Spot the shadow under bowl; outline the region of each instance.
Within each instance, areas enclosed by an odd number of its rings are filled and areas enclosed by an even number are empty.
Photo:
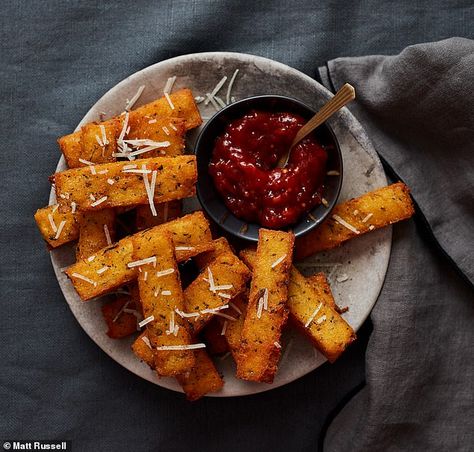
[[[259,229],[263,226],[255,223],[249,223],[235,216],[227,207],[216,189],[212,178],[209,173],[208,168],[212,156],[216,138],[223,133],[226,127],[230,122],[243,116],[252,110],[276,112],[285,112],[297,114],[308,120],[317,112],[300,101],[286,96],[268,95],[262,95],[247,98],[229,105],[218,112],[209,120],[202,130],[196,143],[195,150],[198,172],[197,195],[203,208],[208,215],[218,226],[237,239],[249,242],[258,242]],[[318,205],[302,217],[298,222],[282,230],[292,230],[296,237],[302,236],[319,225],[330,213],[337,201],[342,184],[343,174],[343,167],[341,151],[336,135],[327,123],[317,128],[313,133],[315,137],[327,152],[328,156],[326,171],[336,171],[339,175],[325,177],[322,195],[328,202],[328,206]]]

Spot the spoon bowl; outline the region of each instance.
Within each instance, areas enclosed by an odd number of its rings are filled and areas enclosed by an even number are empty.
[[[257,242],[260,225],[255,223],[249,223],[236,217],[226,206],[216,189],[208,170],[209,163],[211,159],[216,138],[223,133],[227,125],[233,120],[241,117],[252,110],[257,110],[275,112],[287,112],[297,114],[308,120],[315,114],[314,110],[298,100],[289,97],[273,95],[261,95],[247,98],[234,103],[217,112],[206,124],[199,135],[195,148],[198,172],[197,195],[203,208],[208,215],[217,225],[231,236],[246,242]],[[341,151],[336,135],[328,124],[322,124],[314,133],[316,138],[326,150],[328,155],[327,170],[337,173],[337,175],[326,176],[324,181],[323,196],[327,201],[327,206],[319,205],[302,217],[299,222],[283,230],[293,230],[297,238],[318,226],[328,215],[336,203],[341,188],[343,168]]]

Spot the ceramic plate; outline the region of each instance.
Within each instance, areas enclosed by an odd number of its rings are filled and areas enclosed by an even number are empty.
[[[149,102],[163,95],[163,89],[168,77],[177,76],[174,88],[191,87],[195,96],[205,96],[225,74],[230,79],[235,70],[239,69],[231,94],[235,99],[264,94],[276,94],[294,97],[317,109],[331,95],[326,89],[310,77],[288,66],[265,58],[244,54],[221,52],[186,55],[167,60],[148,67],[132,75],[108,91],[85,115],[78,127],[86,123],[99,120],[101,114],[105,113],[106,118],[123,112],[125,101],[133,96],[141,85],[145,85],[145,89],[136,106]],[[391,249],[391,227],[362,236],[339,248],[310,258],[298,266],[306,275],[319,271],[325,271],[330,280],[336,301],[340,306],[349,306],[349,311],[342,315],[356,331],[368,316],[376,301],[386,273]],[[61,269],[74,262],[74,250],[72,245],[51,252],[53,267],[64,295],[73,313],[84,330],[106,353],[123,366],[137,375],[160,386],[177,391],[182,390],[173,378],[160,378],[134,356],[130,349],[132,338],[124,340],[112,340],[105,334],[106,326],[101,314],[101,301],[82,302]],[[340,141],[344,166],[344,181],[340,197],[342,201],[388,184],[380,162],[362,127],[346,108],[329,121]],[[215,361],[224,378],[226,383],[222,391],[211,395],[220,397],[244,395],[266,391],[293,381],[322,365],[326,359],[310,345],[308,341],[295,332],[289,330],[284,333],[282,356],[277,375],[273,384],[243,382],[235,378],[235,367],[231,357]],[[201,103],[199,107],[205,122],[215,113],[214,106]],[[198,128],[188,136],[188,148],[190,153],[199,132]],[[198,208],[196,199],[186,201],[185,208],[189,211]],[[57,167],[58,172],[67,168],[62,157]],[[227,83],[219,94],[225,99]],[[56,202],[53,190],[50,196],[50,203]]]

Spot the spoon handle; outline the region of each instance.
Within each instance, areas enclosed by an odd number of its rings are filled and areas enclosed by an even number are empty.
[[[341,108],[351,101],[355,99],[355,90],[352,85],[345,83],[340,89],[298,132],[295,137],[287,153],[280,158],[278,165],[278,167],[284,167],[287,163],[291,149],[299,142]]]
[[[323,107],[323,108],[316,113],[297,133],[290,147],[295,146],[300,141],[320,125],[326,121],[327,119],[344,106],[351,101],[355,99],[355,89],[350,84],[346,83],[341,88]]]

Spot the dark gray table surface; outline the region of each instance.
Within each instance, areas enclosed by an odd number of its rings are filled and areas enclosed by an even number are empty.
[[[186,53],[219,50],[246,52],[273,58],[315,77],[317,66],[339,56],[398,53],[406,45],[456,36],[474,37],[472,1],[339,1],[321,2],[299,1],[179,1],[169,2],[123,1],[3,1],[1,7],[1,111],[2,150],[0,203],[1,215],[1,291],[3,319],[0,334],[0,439],[71,439],[74,450],[225,450],[315,450],[330,416],[364,381],[364,351],[371,328],[369,321],[363,326],[358,343],[333,365],[326,365],[290,385],[251,397],[224,399],[207,398],[195,404],[187,403],[182,396],[145,382],[115,363],[88,338],[69,311],[52,270],[50,259],[32,218],[35,210],[47,203],[49,191],[48,177],[54,170],[59,156],[55,138],[71,131],[94,102],[111,87],[130,74],[163,59]]]

